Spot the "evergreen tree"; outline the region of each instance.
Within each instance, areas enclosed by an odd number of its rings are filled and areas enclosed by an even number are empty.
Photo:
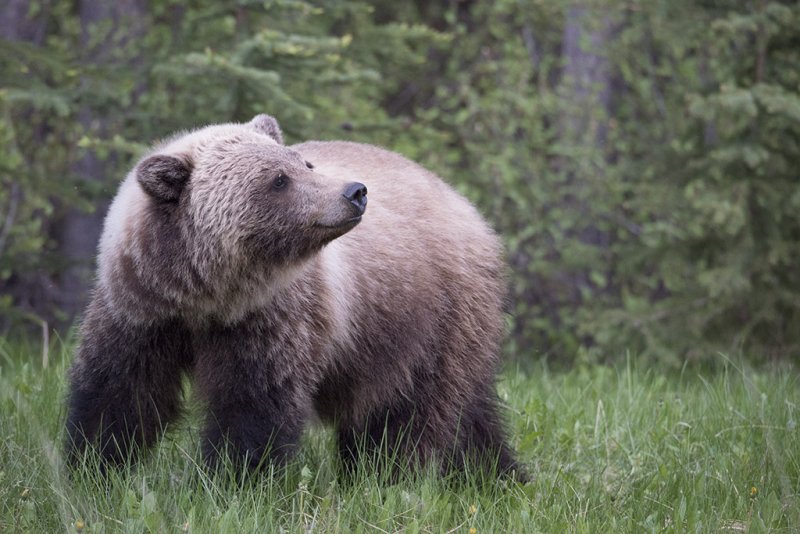
[[[3,7],[0,34],[0,313],[5,327],[20,319],[73,320],[66,297],[84,294],[63,284],[72,263],[92,256],[85,250],[71,256],[67,229],[86,211],[97,232],[104,205],[127,169],[152,141],[177,130],[271,113],[279,119],[290,141],[341,138],[386,145],[436,170],[474,200],[506,239],[510,269],[511,354],[565,361],[619,357],[627,351],[679,365],[686,357],[713,361],[718,350],[763,358],[800,357],[800,275],[795,265],[800,249],[800,5],[793,1],[659,0],[623,4],[606,0],[538,2],[533,0],[465,1],[450,3],[338,0],[331,2],[238,0],[59,2],[9,0]],[[137,15],[126,23],[123,11]]]

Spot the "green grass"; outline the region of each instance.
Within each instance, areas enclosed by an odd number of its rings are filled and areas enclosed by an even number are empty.
[[[584,366],[556,374],[543,367],[528,373],[508,369],[498,387],[507,404],[513,444],[535,478],[525,487],[471,474],[459,484],[425,473],[394,484],[367,472],[348,485],[339,483],[331,433],[321,428],[312,428],[298,457],[287,469],[241,483],[209,477],[198,464],[199,446],[196,417],[191,415],[137,466],[100,477],[92,464],[70,479],[65,473],[61,451],[66,350],[57,348],[46,370],[34,351],[0,346],[0,532],[110,531],[203,532],[335,532],[498,532],[726,532],[800,531],[800,436],[796,427],[800,400],[799,372],[791,367],[753,372],[728,361],[719,372],[703,375],[686,369],[680,374],[627,366],[618,367]]]

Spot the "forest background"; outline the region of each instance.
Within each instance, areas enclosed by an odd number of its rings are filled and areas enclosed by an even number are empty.
[[[289,143],[309,139],[346,139],[388,146],[436,171],[475,202],[505,240],[510,273],[508,356],[520,361],[545,359],[556,364],[617,360],[629,354],[674,367],[688,360],[712,365],[724,354],[743,355],[755,362],[800,359],[800,3],[787,0],[642,0],[356,1],[7,0],[0,8],[0,334],[11,336],[70,329],[87,299],[104,212],[120,180],[152,142],[175,131],[219,122],[246,121],[263,111],[278,117]]]

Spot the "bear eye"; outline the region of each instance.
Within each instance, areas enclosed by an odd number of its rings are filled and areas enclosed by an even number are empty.
[[[308,167],[306,168],[313,169],[314,167],[315,166],[311,163],[307,161],[306,160],[305,165]]]
[[[272,187],[275,190],[279,190],[285,188],[289,181],[289,177],[284,174],[280,174],[273,180]]]

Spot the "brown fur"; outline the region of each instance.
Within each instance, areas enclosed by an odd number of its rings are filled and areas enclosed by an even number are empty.
[[[267,458],[277,461],[292,455],[307,420],[315,413],[338,428],[340,453],[346,466],[352,466],[362,452],[378,458],[381,449],[422,465],[435,461],[456,467],[466,461],[495,462],[502,472],[519,470],[505,444],[493,386],[503,328],[502,299],[505,293],[500,242],[471,205],[432,173],[396,154],[372,146],[342,142],[310,142],[285,148],[276,121],[261,115],[248,124],[214,126],[172,138],[143,160],[123,183],[107,217],[100,249],[97,286],[80,331],[82,339],[71,373],[68,450],[73,459],[91,443],[113,463],[152,443],[178,414],[181,374],[191,373],[210,408],[204,436],[206,458],[213,464],[224,446],[234,459],[254,467]],[[359,225],[363,190],[352,182],[367,184],[369,205]]]

